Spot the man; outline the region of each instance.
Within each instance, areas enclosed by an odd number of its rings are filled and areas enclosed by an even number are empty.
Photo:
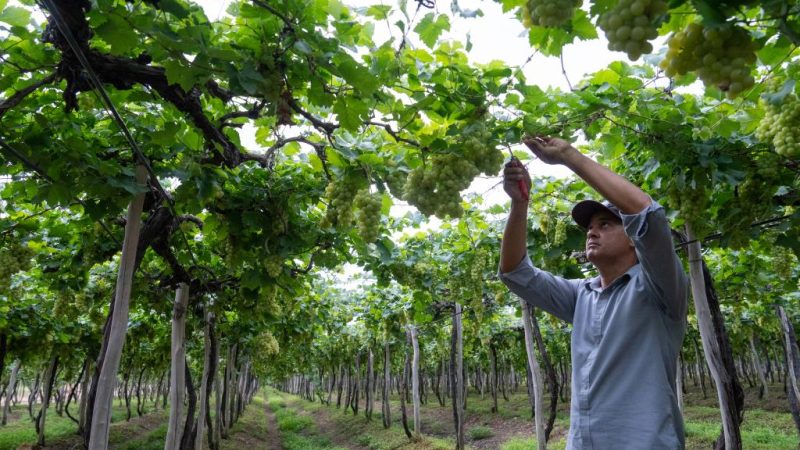
[[[557,138],[525,138],[524,142],[539,159],[548,164],[563,164],[584,180],[608,201],[603,203],[590,200],[579,202],[572,211],[572,217],[586,232],[586,255],[600,275],[586,280],[567,280],[534,267],[527,255],[527,191],[531,184],[527,171],[516,161],[507,164],[504,173],[504,188],[512,202],[501,248],[500,278],[511,290],[529,303],[571,323],[572,378],[571,421],[567,449],[684,449],[684,427],[676,393],[676,362],[685,332],[688,289],[687,277],[674,250],[669,227],[662,207],[631,182],[582,154],[567,142]]]

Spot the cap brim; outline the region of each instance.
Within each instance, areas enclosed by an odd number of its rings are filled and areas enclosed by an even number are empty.
[[[609,213],[616,217],[620,218],[620,215],[598,201],[592,200],[585,200],[576,204],[573,208],[571,214],[574,221],[580,226],[585,229],[587,229],[591,220],[592,216],[599,212],[604,211]]]

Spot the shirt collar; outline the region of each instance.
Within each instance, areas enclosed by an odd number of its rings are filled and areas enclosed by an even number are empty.
[[[626,282],[641,272],[641,265],[636,263],[623,274],[612,282],[606,289],[614,288],[618,285]],[[598,293],[603,291],[601,284],[601,279],[599,275],[598,276],[585,280],[584,285],[587,290],[598,292]]]

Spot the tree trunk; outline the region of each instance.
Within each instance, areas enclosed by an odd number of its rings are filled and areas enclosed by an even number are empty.
[[[555,369],[551,361],[542,337],[537,318],[533,307],[529,306],[532,329],[540,355],[544,365],[550,391],[550,403],[548,420],[545,426],[545,439],[548,441],[553,428],[556,417],[558,397],[559,385]]]
[[[16,359],[12,364],[9,381],[6,392],[6,396],[4,404],[1,423],[3,426],[7,424],[7,419],[10,408],[11,401],[13,397],[14,391],[14,387],[16,386],[18,373],[21,365],[20,359]]]
[[[142,416],[144,412],[143,410],[142,391],[142,380],[144,373],[146,369],[146,366],[141,368],[137,381],[136,388],[137,405],[136,408],[138,417]]]
[[[194,415],[197,401],[197,396],[194,388],[190,370],[188,366],[188,363],[184,362],[186,390],[188,397],[188,403],[186,416],[181,436],[179,448],[182,450],[192,450],[194,447],[194,427],[195,419]]]
[[[697,369],[699,375],[702,393],[705,400],[707,398],[707,394],[705,380],[705,361],[702,357],[696,337],[692,339],[695,352],[695,356]]]
[[[755,370],[759,379],[760,384],[759,395],[759,399],[763,399],[765,395],[768,395],[768,385],[766,381],[765,371],[764,370],[760,360],[755,342],[755,337],[752,332],[749,337],[749,342],[752,355],[752,359]]]
[[[360,352],[357,352],[355,359],[355,380],[353,384],[354,391],[353,394],[353,400],[351,403],[351,408],[354,415],[358,415],[359,405],[360,377]]]
[[[402,377],[402,392],[400,392],[401,420],[405,433],[410,440],[413,436],[408,426],[406,405],[408,393],[408,379],[410,368],[410,360],[408,348],[410,344],[411,337],[408,329],[406,332],[406,344],[404,350],[404,363]]]
[[[413,409],[414,433],[416,439],[421,439],[421,431],[420,427],[421,423],[420,416],[420,388],[419,365],[420,353],[416,327],[413,325],[409,326],[413,352],[412,373],[412,387]]]
[[[164,450],[178,450],[180,445],[182,428],[180,424],[182,413],[184,388],[186,383],[185,378],[185,325],[189,296],[189,288],[185,283],[181,283],[177,289],[173,307],[171,349],[171,364],[169,397],[170,395],[170,410],[167,433]]]
[[[70,393],[67,397],[66,402],[64,406],[64,410],[69,418],[74,422],[79,425],[81,419],[73,417],[69,410],[69,406],[72,400],[75,396],[76,391],[82,380],[86,371],[86,365],[82,365],[81,370],[76,381],[70,389]]]
[[[37,418],[37,426],[38,436],[37,443],[39,447],[43,447],[45,444],[45,422],[47,410],[49,406],[52,389],[55,381],[58,362],[58,355],[55,347],[52,351],[51,359],[43,377],[43,383],[42,404],[41,409]]]
[[[775,307],[780,321],[782,330],[784,337],[784,349],[786,357],[787,375],[788,381],[786,390],[789,401],[790,407],[798,433],[800,435],[800,390],[798,376],[800,373],[800,354],[794,329],[782,306],[776,305]]]
[[[366,403],[365,408],[365,414],[368,420],[371,420],[373,409],[373,387],[372,385],[374,381],[374,356],[371,348],[368,348],[367,363],[367,370],[365,386],[365,399]]]
[[[129,206],[115,292],[113,311],[110,317],[108,345],[106,347],[99,373],[92,411],[88,446],[89,450],[103,450],[107,448],[114,389],[116,385],[116,379],[128,324],[130,298],[141,223],[141,218],[145,194],[144,189],[147,178],[147,172],[144,166],[140,164],[136,166],[136,183],[143,191],[134,197]]]
[[[92,376],[93,366],[93,362],[92,358],[87,356],[87,357],[84,363],[84,376],[81,384],[78,429],[77,434],[82,436],[85,435],[85,428],[87,423],[88,401],[89,397],[88,392]]]
[[[465,435],[464,431],[465,425],[463,392],[463,349],[462,326],[461,313],[462,315],[462,306],[458,303],[454,301],[454,307],[451,346],[451,352],[450,371],[455,432],[456,436],[456,443],[455,450],[465,450]]]
[[[490,386],[490,392],[492,399],[491,413],[498,413],[498,385],[497,362],[496,350],[493,342],[491,340],[489,343],[490,369],[490,378],[489,382]]]
[[[690,270],[691,288],[704,351],[709,368],[716,385],[723,428],[723,432],[715,444],[715,449],[738,450],[742,447],[740,428],[743,411],[743,393],[736,379],[731,350],[719,311],[719,306],[710,276],[702,258],[700,245],[689,224],[686,224],[686,234],[687,248]],[[720,318],[715,321],[715,316]]]
[[[382,414],[383,426],[387,429],[391,427],[391,413],[390,402],[391,380],[391,365],[389,341],[387,339],[384,344],[384,382],[382,388]]]
[[[200,406],[195,427],[196,431],[194,439],[194,450],[203,450],[203,435],[205,430],[206,416],[208,405],[208,392],[210,392],[210,385],[209,381],[212,351],[212,346],[210,334],[211,323],[213,315],[208,311],[206,306],[205,311],[204,354],[203,371],[200,383]]]
[[[522,317],[525,336],[525,346],[528,366],[532,375],[534,398],[535,422],[535,429],[539,450],[546,450],[546,434],[544,430],[544,424],[542,410],[542,383],[541,370],[534,354],[534,339],[532,327],[531,310],[525,301],[520,298],[520,304],[522,311]]]

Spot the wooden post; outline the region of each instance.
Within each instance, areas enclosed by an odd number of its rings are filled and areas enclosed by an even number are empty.
[[[110,325],[108,345],[99,374],[96,393],[92,410],[92,418],[88,446],[89,450],[105,450],[108,446],[108,438],[114,389],[117,381],[117,374],[126,335],[129,315],[129,307],[136,256],[145,194],[145,183],[147,179],[147,169],[142,165],[136,165],[136,184],[142,188],[142,192],[136,195],[130,203],[126,219],[125,232],[115,291],[114,309]]]
[[[181,283],[177,290],[173,307],[172,328],[170,385],[170,412],[167,433],[164,450],[178,450],[180,445],[182,428],[180,424],[183,405],[183,398],[185,383],[185,322],[189,296],[189,288],[185,283]]]

